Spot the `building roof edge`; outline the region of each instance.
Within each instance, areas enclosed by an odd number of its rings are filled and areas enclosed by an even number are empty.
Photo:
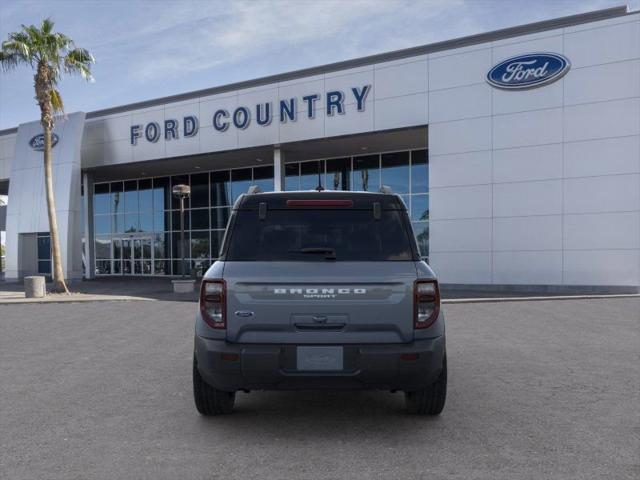
[[[309,76],[411,57],[458,48],[560,28],[588,23],[633,14],[638,12],[629,12],[625,5],[530,23],[487,32],[394,51],[388,52],[292,71],[224,85],[147,100],[94,111],[87,113],[85,118],[89,119],[176,102],[189,100],[195,98],[301,78]],[[17,127],[0,130],[0,136],[17,132]]]

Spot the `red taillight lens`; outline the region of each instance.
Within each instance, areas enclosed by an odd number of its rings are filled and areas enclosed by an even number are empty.
[[[324,200],[287,200],[286,205],[289,207],[353,207],[353,200],[328,199]]]
[[[204,279],[201,284],[200,297],[200,311],[205,322],[211,327],[217,329],[222,329],[226,328],[226,285],[224,280],[210,280]]]
[[[414,328],[418,329],[422,329],[430,327],[438,317],[440,308],[440,294],[437,280],[419,280],[414,283]]]

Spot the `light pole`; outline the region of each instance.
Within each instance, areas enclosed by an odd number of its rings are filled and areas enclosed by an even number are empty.
[[[188,185],[180,184],[173,186],[172,191],[173,195],[180,200],[180,229],[181,233],[180,240],[180,249],[181,261],[180,274],[184,279],[185,273],[185,244],[184,217],[184,204],[185,200],[190,196],[190,188]]]

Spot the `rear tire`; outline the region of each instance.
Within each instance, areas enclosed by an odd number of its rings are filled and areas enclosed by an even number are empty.
[[[235,401],[235,392],[227,392],[216,389],[204,381],[198,370],[196,361],[194,357],[193,366],[193,387],[195,404],[199,413],[206,416],[213,415],[223,415],[232,413]]]
[[[447,363],[445,354],[443,361],[443,366],[441,372],[435,382],[422,389],[414,391],[405,391],[405,398],[406,408],[409,413],[417,415],[437,415],[441,413],[444,407],[446,399],[447,381]]]

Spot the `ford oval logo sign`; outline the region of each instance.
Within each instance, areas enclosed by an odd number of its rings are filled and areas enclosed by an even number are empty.
[[[487,82],[497,88],[511,90],[535,88],[548,84],[560,78],[566,74],[570,68],[570,63],[568,59],[560,54],[550,53],[534,53],[513,57],[505,60],[493,67],[487,75]]]
[[[44,134],[38,134],[31,138],[29,144],[34,150],[39,151],[44,151],[45,145],[44,138]],[[52,140],[51,144],[52,148],[58,143],[59,137],[54,133],[52,133]]]

